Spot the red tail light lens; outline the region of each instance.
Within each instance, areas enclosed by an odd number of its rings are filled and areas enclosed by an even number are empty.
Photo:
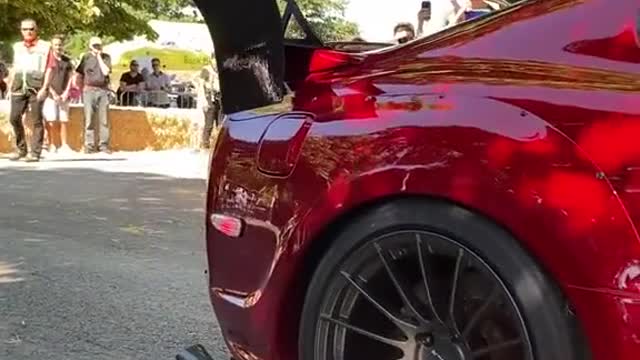
[[[219,214],[213,214],[210,218],[211,223],[215,229],[226,235],[230,237],[240,237],[242,233],[243,227],[243,221],[237,218]]]

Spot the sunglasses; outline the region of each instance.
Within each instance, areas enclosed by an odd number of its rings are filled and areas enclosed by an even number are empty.
[[[35,31],[35,28],[21,28],[22,31],[31,31],[31,32]]]

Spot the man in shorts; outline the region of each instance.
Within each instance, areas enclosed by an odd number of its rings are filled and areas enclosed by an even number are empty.
[[[51,69],[49,89],[49,95],[45,101],[43,107],[43,115],[46,121],[49,147],[49,152],[71,152],[67,139],[68,130],[67,126],[69,119],[69,94],[73,70],[73,66],[70,58],[64,55],[64,36],[60,35],[55,35],[52,39],[51,44],[52,48],[53,62]],[[59,148],[56,147],[56,143],[60,144]]]

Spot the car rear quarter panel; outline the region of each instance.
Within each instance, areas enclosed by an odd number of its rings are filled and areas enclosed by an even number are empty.
[[[608,1],[592,0],[587,2],[550,0],[512,19],[506,17],[441,35],[444,39],[408,44],[399,55],[387,51],[372,57],[361,68],[334,72],[331,79],[311,78],[320,84],[306,94],[302,86],[294,107],[317,114],[295,169],[289,178],[268,177],[257,170],[256,157],[260,137],[274,116],[264,115],[245,121],[226,121],[212,167],[208,211],[236,216],[247,221],[246,233],[240,239],[228,238],[206,226],[212,300],[231,350],[246,359],[296,359],[297,322],[310,270],[310,249],[321,250],[332,238],[323,231],[340,219],[347,219],[370,204],[399,196],[418,196],[449,201],[476,211],[510,231],[564,289],[584,324],[596,360],[632,360],[640,351],[639,303],[640,245],[634,224],[640,217],[632,199],[634,183],[622,176],[629,168],[640,167],[633,136],[623,137],[624,147],[611,140],[623,134],[640,134],[632,124],[640,119],[637,47],[632,7],[607,7]],[[546,39],[542,42],[525,42],[529,38]],[[590,26],[598,13],[598,26]],[[548,15],[540,16],[542,6]]]
[[[510,231],[568,293],[582,289],[630,291],[629,267],[637,266],[640,255],[640,245],[630,219],[608,180],[576,143],[539,117],[524,109],[499,99],[459,95],[383,96],[376,98],[376,117],[344,121],[319,121],[313,124],[296,168],[289,180],[269,177],[256,171],[255,153],[259,138],[270,118],[266,117],[242,122],[227,122],[222,139],[216,150],[220,163],[214,161],[212,184],[217,188],[210,198],[210,211],[241,217],[248,223],[243,238],[227,238],[208,227],[208,244],[212,294],[218,315],[236,348],[248,343],[259,359],[295,359],[294,347],[272,348],[273,344],[289,344],[296,333],[297,315],[309,275],[305,263],[311,243],[331,239],[315,239],[327,226],[369,203],[399,196],[419,196],[450,201],[481,213]],[[249,316],[234,316],[239,307],[248,310]],[[583,311],[593,304],[578,304],[579,311]]]

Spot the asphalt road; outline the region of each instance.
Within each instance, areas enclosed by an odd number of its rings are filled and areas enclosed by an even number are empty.
[[[165,176],[158,169],[172,167],[172,162],[159,155],[140,156],[133,160],[112,155],[110,159],[83,161],[51,162],[33,165],[15,166],[0,159],[0,359],[15,360],[172,359],[180,348],[196,343],[205,344],[216,360],[229,359],[207,297],[204,246],[202,239],[204,190],[205,182],[201,177],[202,169],[185,169],[174,171],[183,175]],[[190,163],[192,167],[204,165],[206,157],[201,156]],[[185,154],[173,155],[184,163]]]

